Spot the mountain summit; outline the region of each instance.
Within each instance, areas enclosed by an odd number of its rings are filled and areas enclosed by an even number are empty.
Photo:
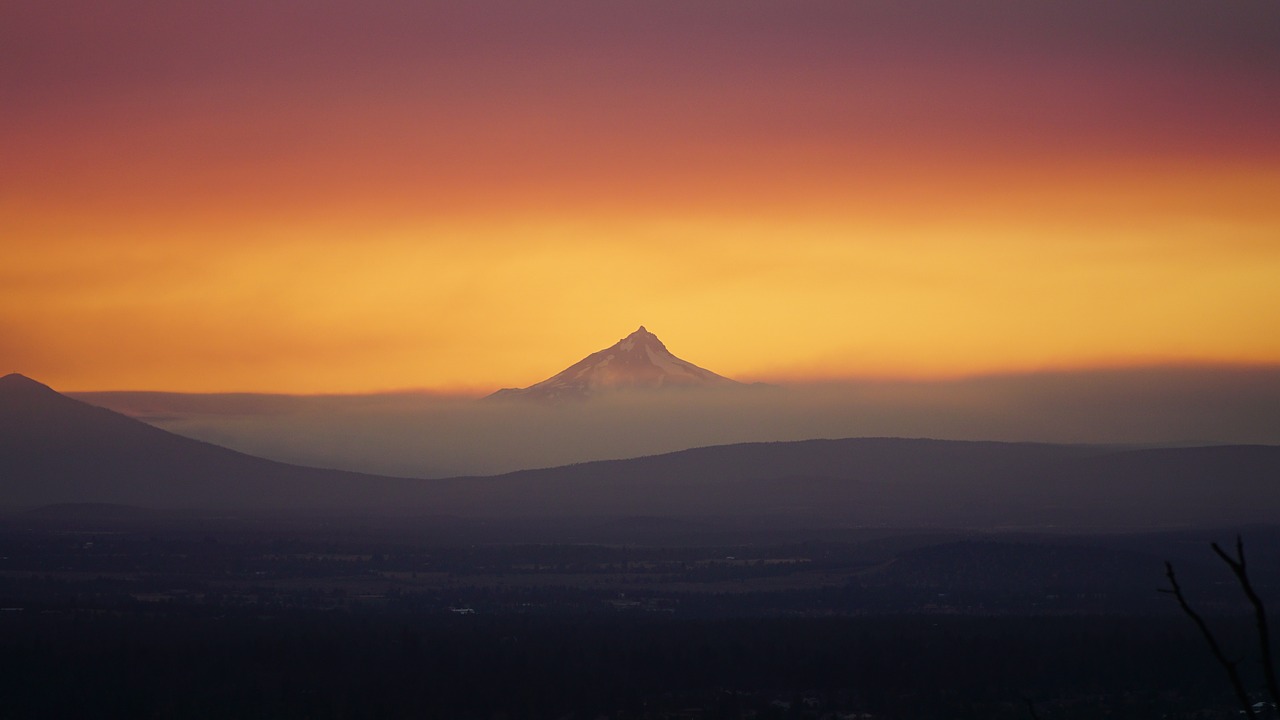
[[[0,377],[0,396],[10,401],[14,401],[20,398],[56,394],[52,389],[45,385],[18,373],[11,373]]]
[[[592,354],[550,378],[525,388],[499,390],[489,398],[520,398],[544,400],[581,399],[616,390],[642,390],[720,386],[739,386],[737,382],[683,360],[670,353],[659,338],[642,326],[610,347]]]

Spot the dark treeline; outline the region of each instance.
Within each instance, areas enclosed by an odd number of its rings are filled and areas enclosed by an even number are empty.
[[[678,619],[620,612],[576,617],[455,615],[433,616],[387,611],[346,612],[191,608],[170,611],[5,613],[0,619],[0,689],[5,717],[268,718],[525,717],[656,717],[683,711],[685,717],[740,717],[750,713],[786,717],[818,717],[857,712],[892,718],[1026,718],[1029,698],[1044,718],[1214,717],[1209,710],[1232,704],[1218,670],[1180,617],[1032,617],[880,616],[833,618]],[[1244,619],[1220,620],[1226,631],[1247,635]]]
[[[0,516],[0,717],[261,718],[797,718],[1008,719],[1049,718],[1235,718],[1230,686],[1193,626],[1165,594],[1164,559],[1174,561],[1192,602],[1207,615],[1251,688],[1259,687],[1251,617],[1229,572],[1208,548],[1208,540],[1230,538],[1230,531],[1091,536],[861,530],[794,542],[788,532],[767,543],[753,530],[726,544],[631,544],[482,541],[482,528],[462,528],[452,537],[439,528],[315,518],[281,521],[103,515],[99,508],[89,514],[41,513]],[[1280,598],[1280,530],[1255,526],[1247,532],[1257,590],[1266,598]]]

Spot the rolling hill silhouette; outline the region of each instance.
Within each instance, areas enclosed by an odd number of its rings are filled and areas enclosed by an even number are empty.
[[[164,509],[309,511],[537,518],[601,516],[716,517],[809,523],[828,526],[1064,526],[1105,529],[1162,526],[1189,526],[1272,521],[1280,515],[1280,446],[1230,446],[1134,450],[1113,447],[875,438],[744,444],[698,448],[669,454],[480,477],[415,480],[300,467],[264,460],[182,437],[69,398],[19,374],[0,379],[0,507],[29,508],[60,503],[112,503]]]
[[[27,507],[59,503],[113,503],[163,508],[191,507],[213,509],[338,507],[353,503],[360,508],[366,488],[391,497],[410,488],[414,481],[363,476],[352,473],[299,467],[249,456],[228,449],[178,436],[119,414],[72,399],[22,375],[12,374],[0,378],[0,476],[5,477],[0,506]]]

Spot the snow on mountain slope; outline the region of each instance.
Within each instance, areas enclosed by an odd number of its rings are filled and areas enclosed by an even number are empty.
[[[641,327],[611,347],[590,355],[556,375],[526,388],[499,390],[489,398],[523,398],[543,400],[581,399],[616,390],[642,390],[684,387],[737,386],[737,382],[683,360],[670,353],[657,336]]]

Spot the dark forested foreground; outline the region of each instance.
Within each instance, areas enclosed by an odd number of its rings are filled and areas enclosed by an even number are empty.
[[[693,523],[693,529],[621,518],[591,526],[442,528],[441,522],[140,516],[128,509],[68,508],[0,517],[0,717],[736,717],[1031,718],[1235,717],[1235,703],[1223,673],[1172,599],[1161,594],[1165,558],[1174,562],[1190,600],[1207,615],[1253,688],[1260,688],[1251,620],[1231,576],[1208,548],[1209,540],[1229,540],[1231,531],[1078,537],[1018,534],[836,530],[797,536]],[[1246,528],[1255,583],[1265,598],[1280,598],[1280,530]]]
[[[981,617],[909,615],[856,617],[703,619],[595,612],[581,617],[525,615],[436,615],[407,609],[324,611],[296,609],[167,607],[104,612],[66,611],[1,617],[0,688],[10,717],[259,717],[263,718],[496,717],[828,717],[832,716],[1030,718],[1024,698],[1033,699],[1039,716],[1047,718],[1229,717],[1234,713],[1218,668],[1205,656],[1198,637],[1179,617]],[[1227,622],[1223,628],[1244,634],[1243,623]]]

